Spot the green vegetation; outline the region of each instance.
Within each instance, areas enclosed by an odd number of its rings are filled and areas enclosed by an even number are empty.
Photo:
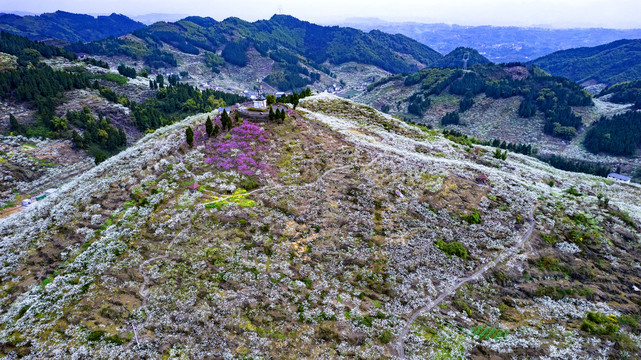
[[[641,144],[641,113],[634,111],[630,111],[625,113],[615,115],[610,119],[603,117],[588,130],[584,142],[585,147],[590,151],[594,153],[605,152],[616,155],[623,155],[627,156],[634,155]]]
[[[186,140],[187,144],[191,147],[193,146],[193,141],[194,133],[191,127],[187,127],[185,134],[186,134]]]
[[[53,121],[56,127],[61,127],[64,129],[68,128],[67,122],[75,126],[86,130],[81,137],[76,131],[71,131],[71,138],[78,147],[88,150],[95,158],[97,163],[118,152],[126,147],[127,143],[126,135],[124,131],[111,125],[110,120],[102,117],[100,114],[97,120],[91,114],[90,109],[85,106],[81,112],[67,112],[66,117],[62,118],[53,117]]]
[[[408,54],[420,63],[430,65],[443,56],[430,48],[402,35],[391,35],[378,31],[366,33],[355,29],[319,26],[284,15],[275,15],[270,19],[252,23],[231,17],[219,23],[211,18],[189,17],[172,24],[158,23],[132,32],[144,42],[112,38],[90,43],[75,43],[67,48],[73,51],[99,55],[125,55],[142,60],[152,68],[177,65],[172,55],[161,50],[163,42],[170,45],[185,53],[198,54],[202,51],[214,54],[222,47],[222,58],[227,63],[243,67],[248,63],[247,52],[251,45],[264,56],[269,56],[277,62],[277,70],[268,81],[287,88],[301,88],[306,85],[298,85],[303,78],[296,64],[301,63],[328,74],[328,70],[321,64],[327,61],[333,64],[340,64],[351,61],[378,66],[393,73],[413,72],[418,69],[416,64],[403,58],[399,53]],[[206,55],[206,65],[216,72],[223,65],[217,56]],[[316,75],[310,72],[308,80],[313,82]],[[287,69],[288,65],[296,66]]]
[[[434,243],[435,247],[436,247],[450,256],[454,255],[460,258],[464,259],[468,259],[469,255],[466,248],[459,242],[455,241],[447,243],[440,239]]]
[[[26,65],[30,63],[35,64],[37,63],[40,57],[49,58],[60,56],[67,58],[69,60],[74,60],[77,58],[74,53],[57,47],[44,44],[44,43],[32,41],[24,37],[2,31],[0,34],[0,51],[9,54],[17,56],[19,65]]]
[[[458,47],[452,51],[436,62],[432,67],[447,68],[462,68],[463,64],[462,59],[467,52],[469,58],[467,63],[468,69],[477,64],[484,65],[491,63],[492,62],[480,54],[477,50],[470,48],[462,47]]]
[[[382,332],[379,338],[381,342],[381,343],[386,344],[390,343],[392,339],[393,335],[391,331],[391,330],[388,329]]]
[[[118,72],[122,75],[131,78],[136,78],[137,74],[135,69],[133,68],[128,67],[123,64],[120,64],[117,69],[118,69]]]
[[[509,333],[509,331],[502,330],[495,327],[486,326],[482,325],[478,325],[470,329],[473,336],[477,337],[479,340],[498,339],[505,338]]]
[[[474,72],[463,73],[460,69],[425,69],[413,74],[405,76],[404,85],[409,86],[420,84],[420,89],[404,100],[408,104],[408,113],[417,116],[423,116],[425,112],[430,106],[431,100],[430,96],[437,96],[447,89],[450,94],[464,96],[458,107],[462,113],[473,105],[473,99],[475,95],[483,92],[489,97],[497,99],[520,96],[524,98],[519,108],[519,115],[523,117],[530,117],[538,111],[544,113],[546,121],[543,131],[547,134],[569,140],[575,137],[582,124],[580,117],[574,114],[571,106],[587,106],[592,104],[591,96],[579,85],[564,78],[544,75],[532,67],[530,77],[516,80],[505,69],[513,65],[507,64],[499,65],[488,64],[474,66]],[[454,115],[450,115],[441,120],[443,125],[458,123]],[[383,85],[388,80],[382,79],[377,84]],[[374,90],[374,85],[367,90]]]
[[[576,196],[578,197],[584,195],[578,191],[574,186],[573,186],[568,189],[564,190],[564,192],[571,195]]]
[[[479,210],[473,210],[470,214],[462,216],[462,219],[466,221],[470,224],[480,224],[481,222],[481,217],[479,212],[477,211]]]
[[[112,73],[106,73],[102,74],[90,74],[89,77],[91,79],[101,79],[103,80],[113,82],[122,85],[127,83],[127,77],[118,74]]]
[[[108,69],[110,68],[108,63],[103,61],[92,58],[84,58],[82,61],[88,64],[106,69]]]
[[[116,14],[96,17],[82,14],[75,14],[59,10],[54,13],[46,13],[35,16],[26,16],[22,17],[11,14],[0,17],[0,30],[10,31],[15,34],[37,40],[52,39],[57,39],[69,42],[84,42],[106,38],[112,36],[122,36],[145,25],[135,21],[125,16]]]
[[[460,124],[460,118],[458,112],[454,111],[455,112],[450,112],[443,116],[441,120],[441,125],[445,126],[451,124],[456,125]]]
[[[496,148],[495,153],[494,151],[493,157],[496,159],[502,160],[506,160],[507,159],[508,151],[506,150],[502,152],[500,149],[501,148]]]
[[[533,64],[550,73],[559,76],[563,76],[579,83],[594,81],[610,85],[626,81],[641,80],[641,65],[635,60],[638,56],[641,40],[620,40],[594,47],[587,47],[558,51],[534,60]]]

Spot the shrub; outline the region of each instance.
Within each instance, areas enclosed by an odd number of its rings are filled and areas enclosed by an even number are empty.
[[[582,194],[573,186],[566,190],[564,190],[564,192],[574,196],[582,196]]]
[[[105,332],[101,330],[95,330],[90,332],[87,338],[88,341],[98,341],[104,336]]]
[[[444,241],[439,239],[435,243],[436,247],[450,256],[455,255],[463,259],[468,259],[469,255],[466,249],[460,242],[456,241],[448,243],[444,242]]]
[[[479,224],[481,223],[481,219],[480,214],[477,210],[475,210],[470,214],[462,216],[462,219],[466,221],[470,224]]]
[[[392,339],[392,333],[390,330],[386,330],[380,335],[380,339],[381,343],[386,344],[388,344]]]

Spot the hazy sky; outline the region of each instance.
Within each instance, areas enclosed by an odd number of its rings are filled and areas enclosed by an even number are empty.
[[[96,1],[78,0],[0,0],[0,11],[21,11],[39,13],[60,10],[82,13],[120,13],[131,16],[152,13],[171,13],[210,16],[218,20],[233,16],[248,20],[265,19],[280,11],[308,21],[323,23],[335,23],[351,17],[376,17],[391,21],[416,21],[429,23],[440,22],[467,25],[514,25],[527,26],[536,25],[556,27],[584,27],[641,28],[641,0],[425,0],[421,1],[401,0],[323,0],[319,1],[299,0],[175,0],[171,1],[155,0],[100,0]]]

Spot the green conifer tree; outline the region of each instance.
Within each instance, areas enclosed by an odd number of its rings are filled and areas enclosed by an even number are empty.
[[[186,140],[189,146],[192,147],[193,145],[193,138],[194,134],[192,129],[190,128],[192,127],[187,127],[186,132]]]
[[[208,116],[205,124],[206,128],[206,132],[209,138],[210,137],[211,137],[213,133],[213,124],[211,118]]]

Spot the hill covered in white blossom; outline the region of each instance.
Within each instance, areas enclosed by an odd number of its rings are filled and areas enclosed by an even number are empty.
[[[636,358],[641,356],[639,317],[641,310],[640,248],[641,186],[612,182],[599,177],[557,170],[531,157],[509,152],[503,161],[492,147],[475,145],[459,137],[408,124],[370,108],[322,93],[305,99],[280,122],[255,123],[239,118],[231,129],[208,138],[205,128],[206,117],[221,125],[218,112],[193,116],[145,136],[131,147],[70,181],[53,195],[22,211],[0,220],[0,355],[7,358],[318,359],[431,359],[484,358],[581,359]],[[185,143],[186,127],[194,129],[194,146]]]

